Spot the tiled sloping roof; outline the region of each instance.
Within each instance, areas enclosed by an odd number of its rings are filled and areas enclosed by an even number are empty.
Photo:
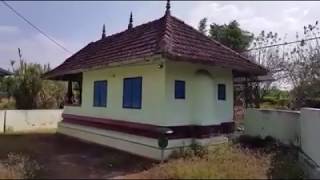
[[[11,75],[12,73],[8,71],[1,68],[0,69],[0,76],[2,76]]]
[[[45,77],[52,77],[72,73],[80,72],[87,69],[106,66],[110,63],[115,62],[135,59],[160,54],[167,56],[169,60],[185,61],[189,61],[197,63],[206,63],[214,65],[233,69],[237,71],[260,75],[266,74],[267,70],[256,64],[232,50],[226,47],[202,34],[195,29],[169,14],[167,14],[161,18],[145,24],[140,25],[134,28],[109,36],[105,38],[89,44],[70,57],[62,64],[46,74]]]

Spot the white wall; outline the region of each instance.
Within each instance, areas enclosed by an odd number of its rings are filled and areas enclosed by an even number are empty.
[[[301,147],[302,151],[306,154],[314,161],[319,165],[320,165],[320,109],[306,108],[302,108],[301,111]]]
[[[294,143],[298,145],[300,137],[300,121],[299,123],[300,113],[297,111],[271,110],[254,109],[247,109],[245,113],[244,123],[245,125],[245,134],[253,136],[260,136],[264,138],[268,136],[271,136],[277,139],[286,144]]]
[[[260,136],[263,138],[267,136],[271,136],[277,139],[286,144],[295,142],[300,147],[303,152],[300,157],[303,159],[302,162],[312,169],[310,172],[317,174],[316,178],[320,178],[320,170],[316,168],[316,169],[308,163],[305,163],[305,159],[312,164],[316,163],[317,167],[320,167],[320,145],[319,141],[320,137],[320,109],[310,108],[302,108],[301,113],[296,111],[267,110],[255,109],[247,109],[245,114],[245,118],[244,122],[245,126],[245,134],[253,136]],[[299,139],[299,142],[296,140]]]
[[[3,133],[4,125],[4,120],[5,122],[6,133],[32,132],[38,132],[52,130],[56,130],[58,124],[62,119],[61,115],[63,110],[7,110],[3,111],[0,111],[0,133]]]

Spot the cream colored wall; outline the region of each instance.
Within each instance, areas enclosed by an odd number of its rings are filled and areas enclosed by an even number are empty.
[[[233,85],[232,72],[230,69],[226,69],[204,65],[170,61],[166,63],[166,104],[165,108],[166,116],[166,120],[172,125],[183,125],[187,124],[208,125],[220,124],[222,122],[229,122],[233,120]],[[186,99],[175,99],[174,94],[174,84],[175,80],[184,80],[186,84]],[[226,101],[219,101],[217,98],[217,85],[220,83],[226,84]],[[200,79],[196,77],[196,72],[201,69],[206,70],[211,74],[211,78]]]
[[[124,120],[142,123],[166,126],[183,125],[197,124],[198,125],[212,125],[232,121],[233,117],[233,92],[232,71],[230,70],[202,65],[188,64],[190,63],[168,62],[164,63],[163,68],[159,68],[159,64],[165,60],[159,60],[147,65],[140,65],[116,67],[102,69],[84,72],[83,77],[82,104],[80,107],[65,106],[65,113],[88,116]],[[142,109],[127,109],[122,107],[123,82],[123,78],[130,77],[142,76]],[[93,83],[97,80],[108,80],[107,107],[93,107]],[[186,83],[186,99],[174,99],[174,80],[184,80]],[[195,72],[200,69],[207,69],[212,75],[212,80],[208,82],[206,81],[202,82],[203,88],[197,89],[199,79],[195,78]],[[227,94],[227,101],[217,101],[217,84],[222,83],[226,84]]]
[[[85,72],[83,74],[82,104],[80,107],[66,106],[64,113],[95,117],[115,119],[130,121],[149,124],[163,125],[164,118],[163,114],[164,100],[164,89],[165,85],[164,82],[165,74],[164,68],[159,68],[160,61],[155,61],[157,62],[140,65],[130,65],[119,67],[106,68],[104,69]],[[142,79],[142,105],[141,109],[128,109],[122,107],[123,85],[123,79],[129,77],[136,77],[141,75]],[[107,107],[93,107],[93,85],[96,80],[108,80]]]

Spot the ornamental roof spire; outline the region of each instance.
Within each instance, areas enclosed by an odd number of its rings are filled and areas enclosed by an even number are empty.
[[[170,0],[167,0],[166,9],[165,15],[166,14],[167,15],[168,14],[169,16],[170,12],[170,8],[171,8],[170,4]]]
[[[128,27],[128,29],[132,29],[133,27],[133,16],[131,11],[130,15]]]
[[[103,24],[102,33],[102,35],[101,39],[102,39],[106,38],[106,34],[105,31],[106,33],[105,28],[105,24]]]

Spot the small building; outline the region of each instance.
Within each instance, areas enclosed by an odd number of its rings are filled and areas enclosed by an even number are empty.
[[[161,151],[158,146],[158,138],[165,136],[169,141],[164,153],[165,158],[176,148],[189,145],[194,141],[205,144],[225,133],[233,132],[233,78],[256,75],[265,75],[267,70],[232,50],[204,35],[170,14],[170,2],[168,0],[165,15],[159,19],[137,26],[133,28],[131,13],[128,29],[106,37],[104,28],[101,40],[92,42],[67,59],[60,65],[43,76],[48,79],[68,81],[68,93],[63,115],[63,120],[59,125],[58,132],[85,140],[105,145],[150,158],[161,159]]]
[[[9,76],[7,75],[12,75],[12,73],[8,71],[1,68],[0,69],[0,77]]]
[[[12,75],[12,73],[4,69],[0,68],[0,78],[6,77],[7,76]],[[7,95],[7,92],[0,91],[0,101],[1,103],[1,99],[5,97],[7,97],[8,93]]]

